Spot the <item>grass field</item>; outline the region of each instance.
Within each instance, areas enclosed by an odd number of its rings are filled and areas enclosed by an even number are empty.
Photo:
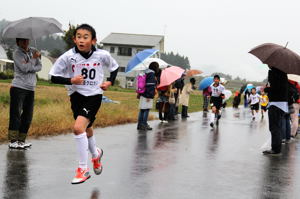
[[[60,86],[53,86],[50,84],[42,83],[44,84],[39,83],[35,93],[35,103],[33,121],[29,133],[30,136],[37,136],[54,135],[71,132],[74,121],[70,107],[69,97],[67,95],[65,88]],[[97,118],[94,124],[95,127],[102,127],[120,124],[137,122],[138,108],[138,102],[134,90],[122,89],[117,87],[113,87],[108,91],[106,91],[104,95],[115,101],[119,101],[120,104],[103,103],[100,110],[97,115]],[[4,141],[7,139],[7,135],[9,111],[9,99],[10,101],[9,92],[10,85],[7,81],[0,83],[0,107],[1,111],[0,124],[0,141]],[[189,112],[201,111],[202,107],[202,97],[201,92],[197,91],[191,95],[190,100]]]

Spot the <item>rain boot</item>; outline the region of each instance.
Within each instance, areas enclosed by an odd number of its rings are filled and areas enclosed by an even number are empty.
[[[186,118],[187,116],[187,106],[182,105],[182,110],[181,114],[182,118]]]
[[[190,117],[188,114],[188,106],[186,106],[186,111],[185,109],[186,112],[185,113],[186,117]]]

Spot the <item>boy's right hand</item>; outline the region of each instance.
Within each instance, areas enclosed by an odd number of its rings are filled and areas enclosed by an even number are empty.
[[[41,55],[42,54],[38,51],[35,51],[33,54],[33,59],[36,59],[40,57]]]
[[[79,85],[83,84],[84,79],[82,75],[77,75],[79,76],[76,76],[72,78],[71,79],[71,83],[74,84]]]

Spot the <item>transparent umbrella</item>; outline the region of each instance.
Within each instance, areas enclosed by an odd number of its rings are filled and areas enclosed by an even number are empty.
[[[11,22],[3,29],[2,36],[4,38],[19,38],[30,39],[34,40],[43,36],[45,36],[51,34],[63,32],[62,28],[62,24],[57,21],[57,20],[53,18],[39,17],[28,17],[30,18],[26,18]]]

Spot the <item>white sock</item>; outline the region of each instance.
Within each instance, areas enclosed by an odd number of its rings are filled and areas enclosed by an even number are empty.
[[[85,131],[84,133],[83,133],[79,135],[75,135],[74,137],[77,144],[77,148],[79,156],[79,168],[86,169],[87,169],[88,153],[88,141],[87,136]]]
[[[94,135],[88,138],[88,146],[90,153],[91,151],[92,157],[93,158],[99,157],[98,156],[99,154],[98,153],[96,145],[96,141]]]
[[[210,116],[210,123],[213,123],[215,118],[215,113],[212,112]]]

